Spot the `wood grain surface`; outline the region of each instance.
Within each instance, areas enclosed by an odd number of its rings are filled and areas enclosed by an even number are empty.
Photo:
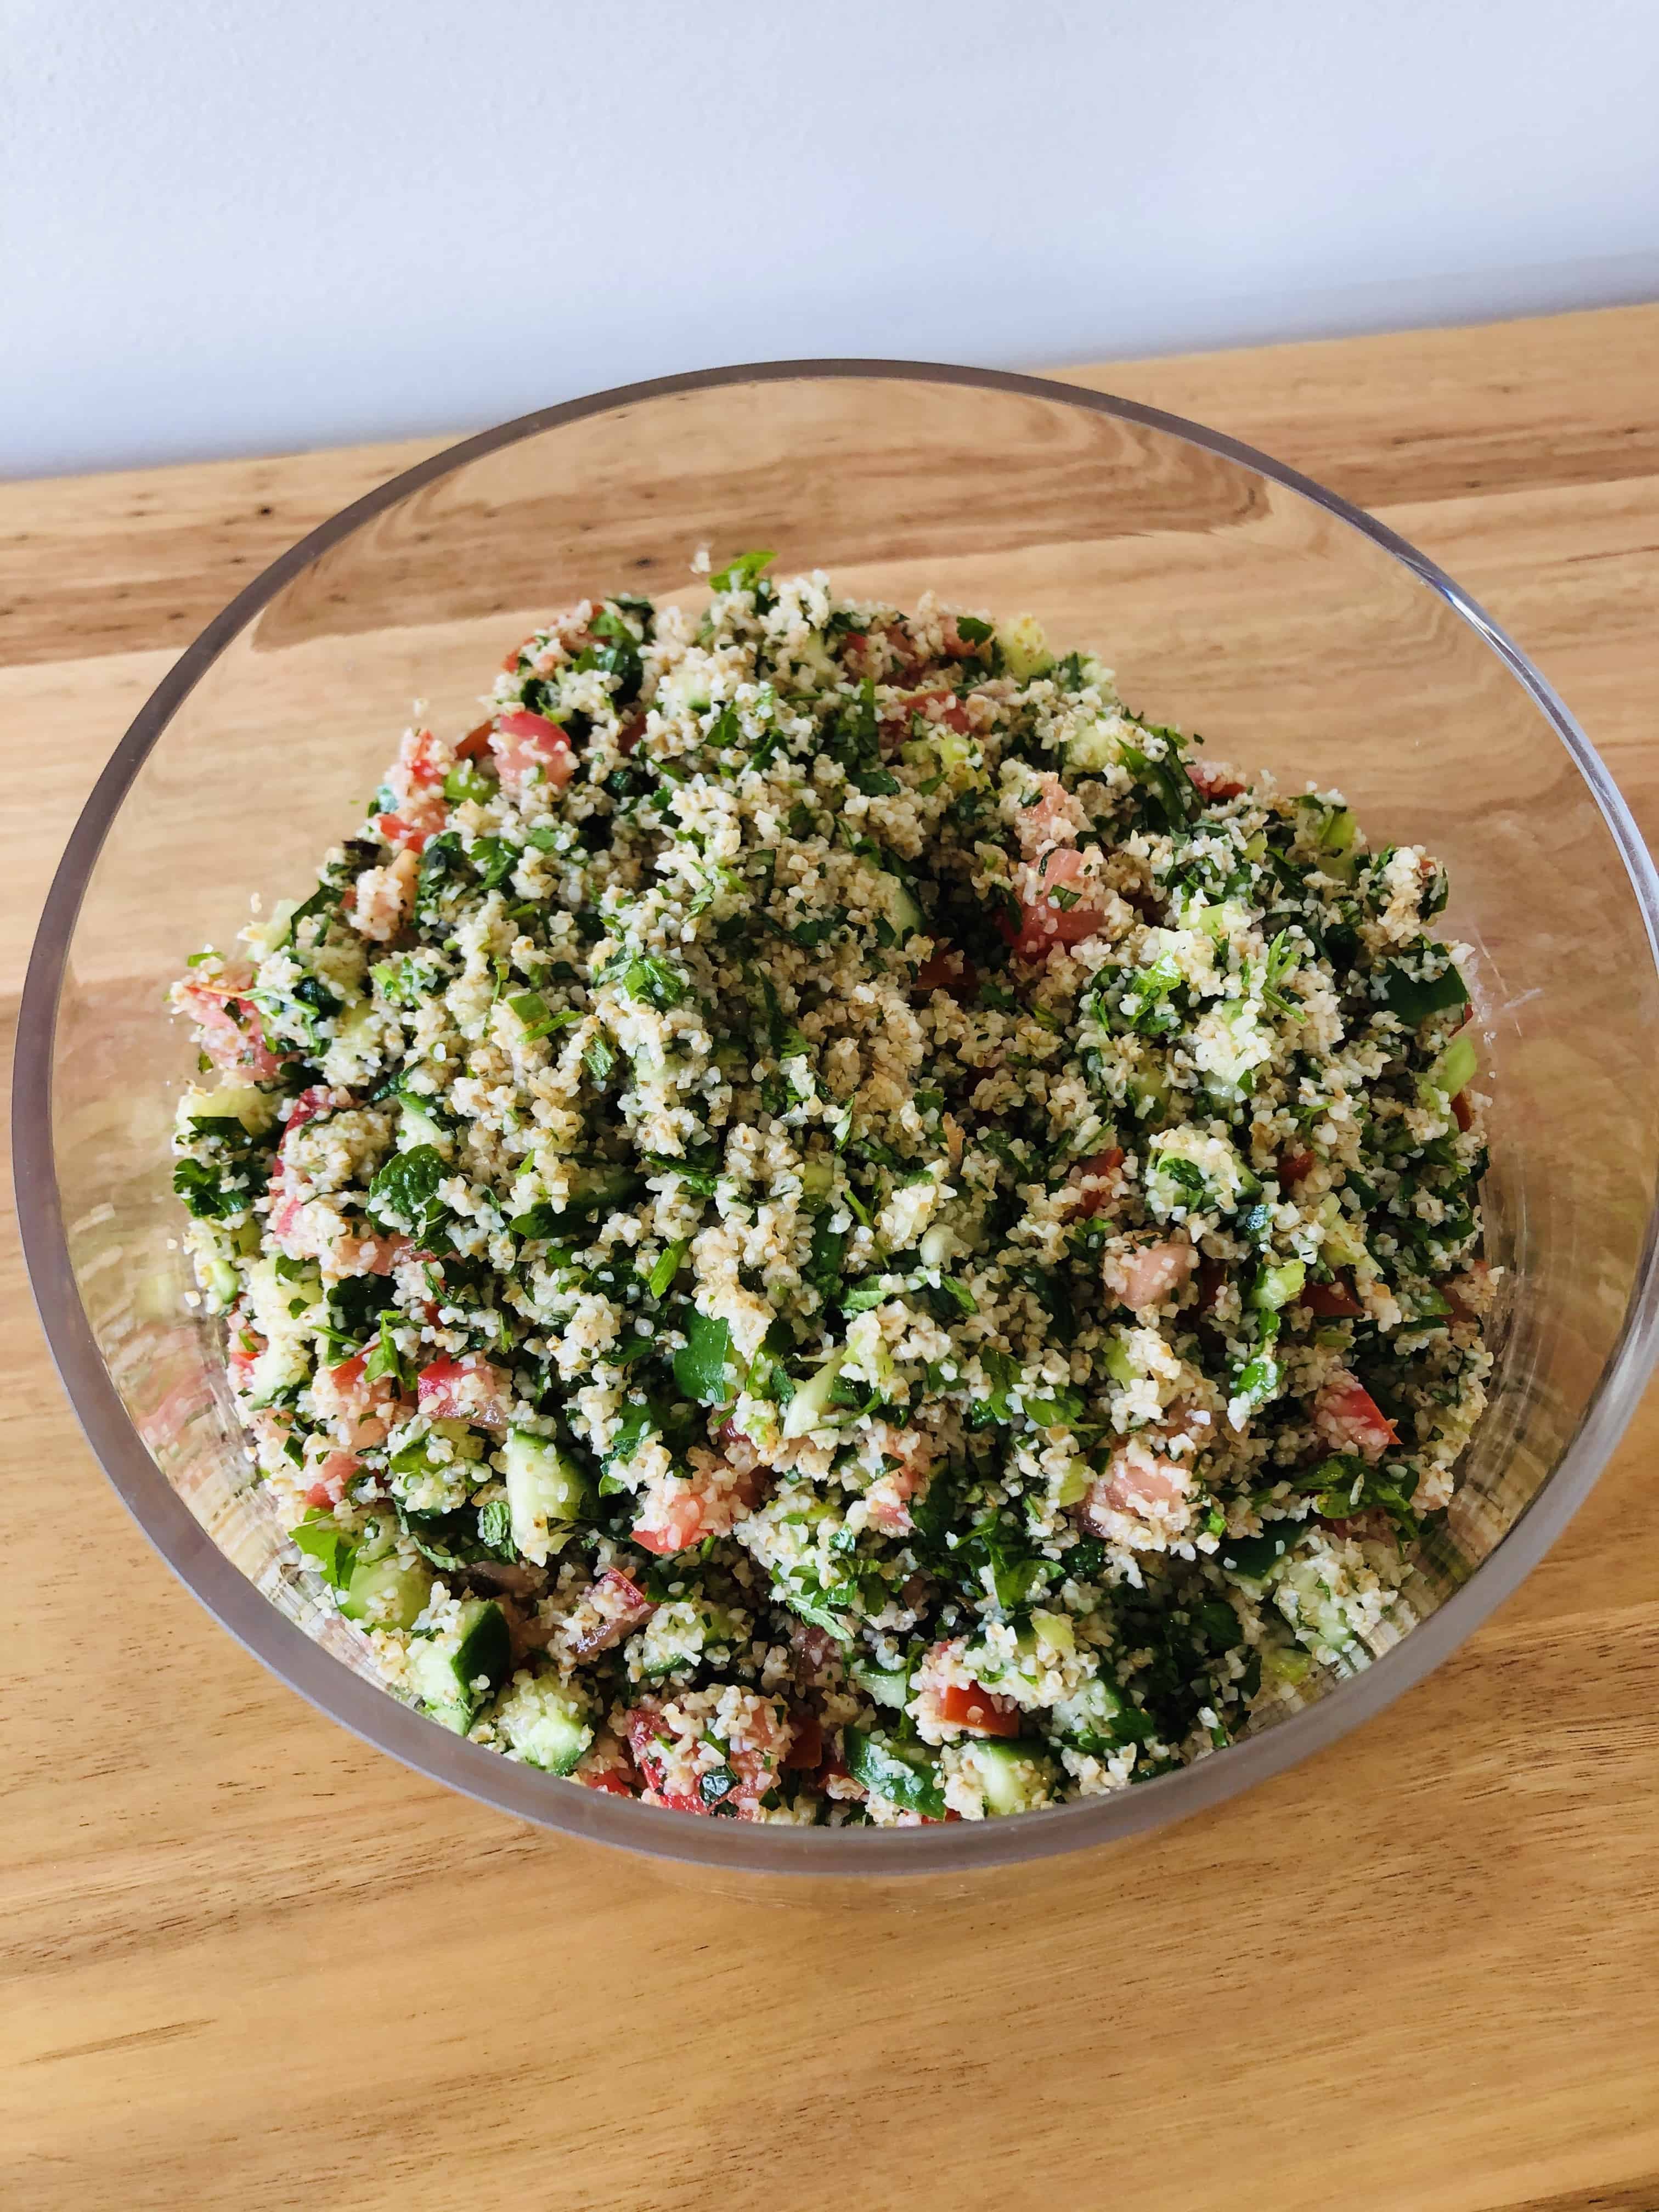
[[[1655,2212],[1659,2206],[1659,1610],[1653,1499],[1659,1407],[1652,1395],[1592,1500],[1542,1568],[1453,1661],[1357,1735],[1247,1797],[1148,1841],[964,1882],[741,1887],[554,1840],[452,1797],[345,1736],[233,1646],[152,1555],[90,1460],[49,1368],[9,1234],[0,1289],[15,1348],[4,1438],[3,1760],[0,1765],[0,2204],[15,2212],[516,2206],[585,2212],[872,2212],[1121,2205],[1170,2212]],[[1659,827],[1653,610],[1659,602],[1659,307],[1085,369],[1076,380],[1194,416],[1254,441],[1381,514],[1471,588],[1543,665],[1610,761],[1651,841]],[[0,488],[0,727],[6,747],[0,947],[9,1024],[49,872],[98,767],[174,653],[264,563],[316,522],[431,447],[410,445]]]

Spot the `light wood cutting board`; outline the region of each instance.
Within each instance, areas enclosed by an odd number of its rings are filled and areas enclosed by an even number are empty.
[[[742,1889],[548,1838],[447,1795],[344,1735],[233,1646],[153,1556],[96,1471],[51,1373],[9,1236],[0,1288],[15,1348],[5,1431],[0,1876],[0,2202],[11,2212],[323,2212],[507,2205],[599,2212],[1045,2212],[1054,2202],[1170,2212],[1654,2212],[1659,2206],[1659,1413],[1651,1396],[1592,1500],[1546,1564],[1455,1660],[1358,1735],[1244,1799],[1145,1842],[960,1884]],[[1659,603],[1659,307],[1083,369],[1075,379],[1192,416],[1255,442],[1379,514],[1468,586],[1543,666],[1608,758],[1650,839],[1659,829],[1655,606]],[[40,898],[74,815],[109,750],[175,653],[267,559],[436,441],[0,488],[1,952],[9,1025]]]

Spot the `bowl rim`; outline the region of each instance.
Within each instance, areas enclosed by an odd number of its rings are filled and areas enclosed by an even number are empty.
[[[1466,1583],[1397,1644],[1308,1707],[1196,1764],[1109,1795],[995,1821],[850,1832],[696,1820],[594,1791],[511,1761],[449,1733],[344,1664],[276,1607],[213,1542],[151,1457],[104,1365],[76,1286],[56,1177],[51,1110],[56,1025],[70,946],[92,869],[130,786],[179,708],[228,645],[294,576],[382,513],[474,459],[568,423],[648,401],[728,385],[856,379],[973,386],[1099,413],[1196,446],[1295,493],[1389,553],[1479,635],[1531,699],[1577,767],[1619,850],[1659,970],[1659,874],[1613,777],[1553,687],[1497,623],[1436,562],[1364,510],[1244,442],[1162,410],[1055,379],[930,362],[832,357],[738,364],[635,382],[542,408],[447,447],[377,486],[311,531],[244,587],[180,655],[137,714],[99,777],[72,830],[44,905],[20,1004],[12,1092],[15,1201],[33,1297],[58,1375],[94,1455],[143,1533],[189,1589],[245,1649],[331,1718],[420,1773],[502,1813],[565,1834],[651,1856],[738,1873],[830,1876],[963,1872],[1112,1843],[1188,1816],[1285,1770],[1355,1729],[1429,1674],[1521,1583],[1582,1505],[1632,1417],[1659,1348],[1659,1202],[1650,1212],[1624,1322],[1577,1429],[1544,1486]]]

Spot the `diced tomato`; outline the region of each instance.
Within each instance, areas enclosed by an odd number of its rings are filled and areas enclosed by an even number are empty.
[[[969,1004],[978,993],[979,979],[976,969],[963,953],[953,948],[939,945],[918,968],[913,988],[915,991],[927,994],[942,990],[962,1004]]]
[[[629,1712],[626,1723],[628,1741],[635,1765],[647,1787],[668,1808],[704,1816],[711,1810],[697,1793],[669,1789],[664,1746],[659,1739],[662,1727],[661,1709],[654,1700],[647,1700]]]
[[[1283,1157],[1278,1161],[1278,1173],[1280,1182],[1291,1186],[1304,1179],[1313,1170],[1316,1163],[1316,1157],[1311,1151],[1303,1150]]]
[[[357,1472],[360,1465],[358,1455],[353,1451],[339,1450],[331,1453],[316,1465],[313,1480],[306,1493],[308,1504],[317,1508],[331,1508],[338,1504],[347,1484]]]
[[[1227,1279],[1227,1263],[1219,1260],[1202,1256],[1199,1261],[1196,1275],[1199,1310],[1204,1313],[1212,1312],[1218,1304],[1220,1292]]]
[[[184,984],[178,996],[201,1032],[203,1049],[216,1066],[224,1073],[242,1074],[258,1083],[272,1079],[280,1073],[281,1060],[265,1042],[259,1013],[250,1000],[228,988],[198,980]]]
[[[1196,1264],[1197,1255],[1191,1244],[1174,1238],[1140,1245],[1108,1257],[1102,1272],[1106,1286],[1133,1310],[1163,1304],[1182,1283]]]
[[[759,1501],[765,1472],[757,1466],[740,1468],[723,1460],[695,1478],[673,1477],[647,1487],[641,1512],[630,1533],[633,1542],[659,1557],[685,1550],[709,1535],[723,1535]]]
[[[788,1747],[783,1755],[782,1765],[804,1771],[817,1770],[823,1762],[824,1748],[823,1733],[819,1716],[809,1711],[799,1711],[792,1716],[792,1733]]]
[[[293,1101],[277,1149],[277,1157],[280,1161],[290,1139],[311,1121],[349,1106],[354,1103],[350,1094],[324,1085],[313,1085],[298,1094]]]
[[[1346,1370],[1338,1370],[1322,1384],[1315,1399],[1314,1426],[1322,1439],[1336,1451],[1357,1453],[1374,1463],[1398,1440],[1395,1428],[1355,1377]]]
[[[1028,860],[1036,860],[1045,851],[1058,846],[1074,846],[1084,819],[1082,808],[1054,773],[1045,773],[1039,780],[1039,793],[1032,803],[1021,805],[1017,826],[1022,853]]]
[[[910,736],[912,715],[920,715],[924,721],[965,736],[973,726],[957,694],[948,686],[936,686],[905,694],[888,703],[882,710],[879,735],[884,748],[890,752]]]
[[[493,720],[488,720],[474,726],[458,741],[454,748],[456,757],[459,760],[477,759],[488,751],[495,726]]]
[[[625,1776],[613,1766],[586,1772],[578,1771],[572,1778],[586,1788],[599,1793],[631,1798],[636,1794]]]
[[[1473,1125],[1474,1110],[1466,1091],[1460,1091],[1450,1100],[1451,1109],[1459,1131],[1466,1133]]]
[[[1195,761],[1186,763],[1188,779],[1205,799],[1222,803],[1242,795],[1247,787],[1245,782],[1231,771],[1220,766]]]
[[[950,1682],[933,1693],[936,1709],[940,1720],[968,1729],[974,1733],[991,1736],[1018,1736],[1023,1723],[1018,1710],[994,1697],[976,1683],[969,1686]]]
[[[1095,933],[1103,917],[1103,887],[1086,875],[1086,854],[1075,848],[1062,846],[1048,851],[1039,863],[1024,870],[1026,887],[1020,899],[1018,927],[1015,927],[1005,915],[998,914],[998,927],[1017,956],[1031,962],[1046,957],[1056,945],[1071,945]]]
[[[509,1392],[505,1376],[489,1362],[474,1353],[459,1359],[442,1358],[421,1369],[417,1379],[419,1413],[433,1420],[457,1419],[495,1430],[507,1427]]]
[[[923,665],[905,623],[898,617],[872,623],[867,632],[850,631],[842,635],[840,649],[843,663],[856,679],[877,674],[878,656],[871,640],[884,641],[894,659],[900,681],[918,672]]]
[[[423,728],[409,732],[401,742],[398,757],[389,775],[392,788],[411,797],[430,792],[443,782],[453,757],[449,748],[441,744],[430,731]]]
[[[1077,1219],[1091,1218],[1110,1207],[1117,1196],[1115,1180],[1126,1156],[1121,1148],[1110,1147],[1077,1164],[1070,1172],[1068,1182],[1074,1185],[1093,1180],[1096,1187],[1083,1192],[1075,1212]]]
[[[247,1388],[252,1371],[264,1347],[264,1340],[246,1327],[233,1324],[227,1356],[227,1365],[233,1389],[240,1391]]]
[[[1365,1310],[1346,1280],[1337,1276],[1329,1284],[1309,1280],[1297,1295],[1297,1301],[1316,1316],[1333,1318],[1360,1316]]]
[[[376,827],[383,839],[397,850],[421,853],[429,841],[430,832],[416,827],[397,813],[383,813],[376,818]]]
[[[941,649],[947,658],[960,659],[975,658],[981,654],[981,647],[980,642],[965,639],[959,630],[956,616],[945,616],[941,622]]]
[[[1453,1318],[1467,1322],[1477,1321],[1485,1310],[1490,1297],[1490,1268],[1486,1260],[1478,1259],[1472,1261],[1463,1274],[1443,1282],[1439,1286],[1450,1308]]]
[[[571,1638],[570,1654],[579,1660],[586,1660],[622,1642],[655,1610],[654,1604],[624,1572],[614,1567],[606,1570],[589,1588],[584,1595],[597,1617],[591,1626]]]
[[[575,775],[576,759],[562,729],[546,717],[521,709],[502,716],[488,740],[496,756],[502,779],[520,781],[538,770],[550,787],[562,787]]]
[[[1148,1455],[1133,1453],[1126,1443],[1114,1452],[1105,1474],[1095,1478],[1080,1506],[1083,1520],[1097,1534],[1109,1537],[1112,1533],[1111,1514],[1126,1514],[1144,1518],[1148,1508],[1177,1506],[1192,1491],[1192,1477],[1188,1466],[1154,1450]]]
[[[689,1490],[680,1496],[665,1500],[658,1504],[655,1517],[650,1524],[635,1524],[630,1533],[632,1540],[639,1547],[658,1556],[669,1556],[688,1548],[700,1539],[703,1523],[702,1500],[696,1492]]]
[[[642,712],[635,712],[621,724],[617,736],[617,749],[625,757],[630,756],[643,736],[647,725],[647,715]]]

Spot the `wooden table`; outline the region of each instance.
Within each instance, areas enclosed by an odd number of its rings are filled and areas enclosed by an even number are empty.
[[[241,1655],[163,1569],[105,1486],[60,1397],[9,1243],[3,1291],[16,1345],[6,1426],[5,1738],[0,1894],[5,1945],[0,2201],[10,2212],[517,2206],[704,2212],[1133,2207],[1288,2212],[1650,2212],[1659,2204],[1659,1618],[1651,1509],[1655,1399],[1565,1540],[1457,1658],[1358,1735],[1247,1798],[1146,1842],[953,1887],[738,1890],[524,1830],[441,1791],[349,1739]],[[1257,443],[1382,514],[1472,589],[1539,660],[1599,743],[1650,835],[1659,829],[1653,608],[1659,600],[1659,307],[1088,369],[1079,379],[1194,416]],[[49,871],[94,772],[174,653],[269,557],[426,447],[405,445],[0,489],[0,714],[9,749],[0,939],[11,1008]]]

